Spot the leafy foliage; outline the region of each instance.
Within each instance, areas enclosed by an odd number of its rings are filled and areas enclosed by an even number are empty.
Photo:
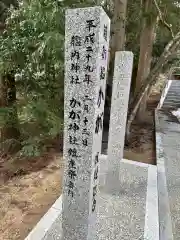
[[[16,77],[16,85],[18,93],[18,100],[17,102],[20,116],[26,115],[27,116],[25,121],[32,123],[33,122],[40,126],[36,136],[42,135],[45,137],[51,135],[55,135],[60,132],[62,127],[63,101],[63,63],[64,29],[64,9],[60,8],[57,1],[40,0],[38,1],[22,2],[19,9],[16,10],[12,8],[10,10],[10,17],[6,20],[7,27],[0,39],[1,44],[0,49],[0,71],[2,75],[5,72],[13,72]],[[32,141],[26,140],[25,148],[28,146],[33,144],[31,133],[30,131],[26,136],[22,135],[22,138],[32,139],[30,140]],[[39,143],[35,137],[34,144],[38,147]],[[23,149],[23,152],[29,152]],[[23,134],[25,132],[21,129]]]
[[[16,104],[18,111],[18,116],[20,123],[22,149],[21,153],[26,155],[39,154],[44,147],[43,140],[48,138],[52,138],[61,132],[63,125],[63,109],[64,55],[64,13],[66,8],[84,7],[102,4],[111,18],[113,14],[113,1],[85,0],[69,0],[65,1],[55,0],[25,0],[19,2],[19,6],[17,9],[17,1],[13,0],[0,0],[0,21],[4,22],[6,18],[6,28],[0,36],[0,76],[6,73],[11,73],[15,76],[16,82],[17,99]],[[134,1],[128,0],[128,8],[126,30],[126,49],[134,52],[135,58],[135,67],[137,66],[139,54],[139,40],[141,29],[141,16],[139,12],[141,0]],[[172,24],[174,33],[179,31],[179,8],[172,2],[168,0],[163,0],[160,5],[163,17],[169,24]],[[163,51],[165,46],[171,37],[170,33],[164,25],[159,23],[153,53],[153,57],[156,61]],[[0,121],[1,127],[7,115],[8,108],[1,108],[0,111],[1,116]],[[154,13],[150,14],[154,16]]]
[[[85,1],[81,0],[77,1],[71,0],[67,1],[47,0],[31,0],[20,2],[18,9],[11,7],[6,21],[6,28],[0,38],[0,75],[10,72],[14,74],[16,79],[17,101],[18,113],[21,129],[22,148],[21,153],[30,155],[40,153],[40,149],[44,148],[42,142],[45,139],[54,137],[61,132],[63,125],[63,84],[64,80],[63,76],[64,64],[64,13],[66,8],[81,7],[92,5],[98,3],[95,1]],[[7,114],[8,108],[0,111]],[[2,118],[5,119],[4,114]]]

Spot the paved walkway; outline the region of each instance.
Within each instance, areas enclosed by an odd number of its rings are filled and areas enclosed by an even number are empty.
[[[176,117],[173,116],[169,111],[165,110],[159,110],[158,113],[159,127],[158,131],[161,137],[161,143],[163,148],[164,162],[165,171],[166,179],[166,186],[169,206],[168,207],[170,211],[169,218],[170,225],[168,230],[168,234],[172,236],[163,240],[169,239],[178,240],[180,239],[180,124]],[[166,212],[162,213],[162,215]]]

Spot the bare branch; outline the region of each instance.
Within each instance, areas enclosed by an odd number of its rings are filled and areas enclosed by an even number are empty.
[[[160,21],[164,24],[167,29],[171,32],[172,38],[174,38],[174,34],[172,29],[172,25],[167,23],[163,18],[162,12],[161,11],[158,5],[157,0],[153,0],[157,10],[159,14]]]
[[[130,131],[131,125],[135,117],[141,101],[147,92],[149,95],[152,86],[156,83],[157,79],[157,77],[162,70],[164,66],[167,66],[167,64],[171,58],[174,53],[177,53],[178,50],[180,45],[180,32],[178,32],[174,38],[168,43],[160,57],[157,63],[151,71],[147,78],[145,80],[140,90],[135,97],[134,101],[132,103],[129,108],[130,110],[128,115],[126,131],[127,140],[127,142],[130,135]]]

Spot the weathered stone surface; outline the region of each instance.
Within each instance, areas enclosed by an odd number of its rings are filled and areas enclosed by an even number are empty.
[[[113,84],[112,97],[111,106],[110,125],[109,129],[108,152],[107,171],[108,171],[106,179],[106,185],[109,185],[109,182],[115,182],[119,180],[119,173],[120,161],[123,157],[124,143],[125,132],[127,115],[130,88],[132,72],[133,62],[133,56],[132,52],[127,52],[123,51],[121,52],[117,52],[115,58],[115,66]]]
[[[100,189],[100,194],[98,198],[97,211],[97,217],[96,228],[97,230],[95,238],[92,240],[129,240],[136,239],[145,240],[149,239],[158,240],[157,238],[144,238],[145,234],[144,232],[145,226],[146,204],[147,199],[146,196],[147,192],[148,176],[148,165],[142,167],[137,165],[131,164],[131,161],[125,163],[121,161],[120,176],[120,181],[112,184],[116,184],[118,191],[114,194],[107,192],[105,187]],[[62,240],[62,217],[61,214],[48,232],[43,240]],[[147,227],[151,229],[151,225]]]
[[[88,8],[67,10],[66,15],[65,53],[65,85],[64,128],[64,152],[65,168],[63,192],[63,200],[62,223],[63,234],[64,240],[93,240],[96,233],[95,227],[96,215],[96,204],[98,192],[99,160],[99,155],[101,152],[101,148],[104,108],[106,77],[108,53],[110,24],[109,18],[101,7],[92,7]]]
[[[120,240],[118,239],[129,240],[135,239],[144,240],[159,240],[158,210],[157,197],[157,170],[156,166],[146,164],[123,159],[120,164],[120,181],[112,184],[117,185],[117,191],[114,193],[107,192],[105,187],[100,187],[100,194],[97,203],[97,218],[96,227],[97,231],[94,240],[102,240],[106,239],[111,240]],[[60,197],[44,217],[41,220],[25,240],[32,240],[36,239],[41,240],[62,240],[62,215],[61,211],[62,202]],[[102,159],[108,158],[106,154],[100,157],[100,164]]]

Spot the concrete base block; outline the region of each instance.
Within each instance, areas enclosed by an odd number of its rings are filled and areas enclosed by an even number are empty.
[[[120,182],[112,183],[112,186],[116,186],[117,192],[107,190],[106,186],[100,184],[100,197],[97,203],[98,210],[97,225],[97,231],[96,240],[117,240],[121,239],[126,240],[138,239],[147,240],[159,240],[158,210],[157,191],[157,170],[155,166],[123,159],[120,165]],[[25,240],[62,240],[61,211],[62,205],[61,196],[35,227]],[[100,165],[102,163],[104,168],[101,167],[101,181],[104,177],[103,168],[105,172],[106,155],[101,155]]]

